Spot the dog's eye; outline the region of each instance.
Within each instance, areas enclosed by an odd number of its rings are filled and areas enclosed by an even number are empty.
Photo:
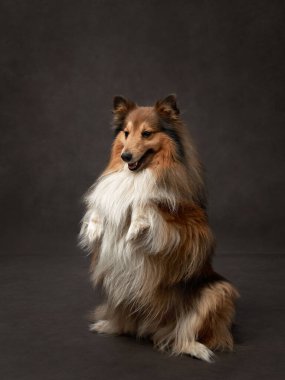
[[[153,133],[149,131],[148,131],[144,131],[141,133],[142,137],[148,137]]]
[[[128,131],[124,131],[125,137],[126,139],[128,137],[129,133]]]

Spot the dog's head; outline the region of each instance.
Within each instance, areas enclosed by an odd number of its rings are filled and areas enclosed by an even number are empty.
[[[156,157],[156,163],[159,164],[158,159],[158,152],[164,152],[164,156],[167,154],[173,156],[172,159],[182,159],[184,154],[179,128],[179,110],[176,103],[176,99],[175,95],[170,95],[165,98],[156,102],[154,106],[150,107],[142,107],[138,106],[132,101],[126,99],[120,96],[114,97],[114,107],[113,109],[116,138],[121,144],[121,159],[128,164],[129,170],[134,171],[140,170],[150,165]]]

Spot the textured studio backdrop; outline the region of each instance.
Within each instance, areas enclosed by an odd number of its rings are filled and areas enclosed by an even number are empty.
[[[1,70],[2,74],[1,127],[1,174],[2,230],[11,242],[16,229],[18,238],[33,241],[33,235],[75,240],[82,214],[81,197],[107,163],[112,140],[111,123],[112,97],[117,94],[125,95],[141,105],[151,105],[158,99],[172,92],[177,94],[182,115],[195,141],[205,168],[209,197],[209,211],[211,224],[217,236],[219,251],[226,254],[245,251],[249,253],[281,252],[283,244],[284,180],[284,95],[282,91],[284,75],[284,8],[280,1],[136,1],[1,1]]]
[[[183,379],[276,380],[284,380],[284,311],[285,163],[285,48],[285,1],[279,0],[0,0],[0,193],[1,223],[0,256],[0,378],[4,380],[90,380],[133,379],[179,380]],[[154,351],[149,343],[124,336],[110,337],[89,333],[87,314],[100,303],[101,293],[92,289],[88,270],[90,259],[77,245],[80,221],[84,214],[82,196],[104,169],[109,157],[113,135],[111,128],[113,95],[122,95],[142,105],[151,105],[170,93],[176,93],[181,114],[195,142],[204,166],[209,197],[208,204],[209,220],[217,239],[217,254],[214,260],[215,269],[231,280],[240,292],[233,335],[236,343],[234,352],[217,354],[215,365],[210,365],[186,356],[172,357]]]

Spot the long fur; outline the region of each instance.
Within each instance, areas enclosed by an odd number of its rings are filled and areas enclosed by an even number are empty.
[[[116,133],[109,164],[106,169],[89,191],[86,197],[87,212],[84,217],[80,234],[81,245],[92,254],[91,275],[94,285],[103,285],[106,295],[106,302],[95,310],[95,323],[90,327],[92,331],[114,334],[129,334],[151,338],[158,349],[169,350],[174,354],[186,353],[209,362],[213,359],[213,350],[233,350],[233,340],[230,330],[234,315],[234,303],[239,293],[227,280],[213,271],[211,261],[214,248],[214,239],[207,220],[205,191],[200,167],[196,152],[179,115],[175,98],[172,94],[152,107],[139,107],[121,97],[114,98],[114,126]],[[151,157],[146,166],[136,172],[131,172],[121,158],[121,152],[128,148],[135,152],[140,150],[143,145],[151,152]],[[137,136],[142,125],[152,129],[154,137],[145,142]],[[128,139],[123,135],[126,128],[132,133]]]

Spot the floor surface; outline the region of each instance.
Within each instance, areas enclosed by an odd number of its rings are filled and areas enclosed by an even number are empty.
[[[62,380],[153,379],[252,379],[285,379],[284,289],[284,271],[285,257],[281,255],[261,255],[255,254],[217,255],[214,262],[216,270],[230,279],[239,288],[241,295],[239,302],[234,333],[237,344],[234,353],[218,353],[214,364],[209,364],[187,356],[173,357],[155,351],[148,341],[138,341],[130,337],[117,337],[97,335],[89,332],[87,315],[99,301],[99,294],[93,290],[88,278],[89,258],[84,256],[76,247],[71,248],[58,245],[55,249],[38,252],[33,249],[25,254],[12,255],[4,252],[0,258],[0,297],[1,301],[0,316],[0,379],[5,380]]]

